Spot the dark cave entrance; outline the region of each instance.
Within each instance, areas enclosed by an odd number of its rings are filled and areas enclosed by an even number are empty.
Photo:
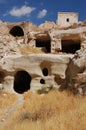
[[[31,76],[25,71],[19,71],[15,74],[14,81],[14,89],[16,92],[21,94],[29,90],[30,88]]]
[[[2,73],[0,70],[0,82],[1,84],[4,80],[5,75],[3,71]]]
[[[81,46],[79,45],[81,45],[79,40],[75,41],[71,40],[62,40],[61,42],[62,48],[62,52],[70,53],[74,54],[77,50],[79,50]]]
[[[46,68],[45,67],[42,71],[42,72],[44,76],[48,76],[48,69]]]
[[[37,39],[36,42],[36,47],[38,47],[42,49],[45,53],[50,53],[51,51],[51,41],[49,40],[41,40]]]
[[[18,26],[14,26],[10,31],[9,33],[15,37],[18,36],[18,37],[23,36],[24,36],[24,33],[22,28]]]
[[[45,84],[45,80],[43,79],[41,79],[40,82],[41,84]]]

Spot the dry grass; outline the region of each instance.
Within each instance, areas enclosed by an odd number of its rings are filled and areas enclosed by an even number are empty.
[[[4,90],[0,90],[0,110],[6,109],[14,104],[15,104],[16,100],[17,100],[17,96],[14,94],[12,94]]]
[[[22,55],[23,54],[34,54],[32,53],[39,54],[43,54],[44,52],[39,48],[26,47],[21,47],[19,48]]]
[[[68,92],[59,92],[54,90],[45,95],[41,96],[37,94],[35,94],[28,92],[24,94],[24,98],[25,100],[23,105],[16,111],[13,114],[8,122],[2,126],[0,126],[0,130],[86,130],[86,106],[85,101],[86,103],[86,97],[79,96],[75,96]]]

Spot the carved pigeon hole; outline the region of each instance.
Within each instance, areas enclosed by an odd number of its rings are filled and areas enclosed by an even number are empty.
[[[30,88],[31,76],[27,73],[29,72],[23,71],[19,71],[15,74],[14,81],[14,89],[16,92],[21,94],[29,90]]]
[[[9,33],[15,37],[18,36],[24,36],[24,33],[22,28],[18,26],[14,26],[10,31]]]
[[[45,80],[43,79],[41,79],[40,82],[41,84],[45,84]]]
[[[45,61],[42,61],[40,65],[42,72],[43,76],[47,76],[52,75],[51,71],[51,67],[52,63],[44,60]]]
[[[48,69],[46,68],[45,67],[42,71],[42,72],[44,76],[48,76]]]

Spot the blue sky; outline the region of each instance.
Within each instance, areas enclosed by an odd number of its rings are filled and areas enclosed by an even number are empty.
[[[86,0],[0,0],[0,19],[4,22],[16,22],[25,21],[29,21],[37,25],[38,25],[46,21],[52,21],[56,22],[57,16],[57,12],[78,12],[79,14],[79,21],[83,21],[86,20]]]

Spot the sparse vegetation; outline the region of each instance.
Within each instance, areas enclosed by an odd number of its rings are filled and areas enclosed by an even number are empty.
[[[42,96],[38,94],[29,92],[24,93],[24,102],[20,108],[13,112],[13,113],[8,121],[4,124],[0,126],[0,130],[86,130],[86,106],[85,101],[86,103],[86,97],[80,96],[75,96],[71,93],[66,91],[60,92],[56,90],[52,91],[51,91],[47,94],[42,95]]]
[[[9,107],[14,104],[15,104],[16,100],[17,100],[17,96],[14,94],[12,94],[4,90],[0,90],[0,110],[5,109]]]
[[[38,94],[45,94],[52,90],[54,90],[56,88],[52,85],[48,87],[44,86],[36,92],[38,92]]]

